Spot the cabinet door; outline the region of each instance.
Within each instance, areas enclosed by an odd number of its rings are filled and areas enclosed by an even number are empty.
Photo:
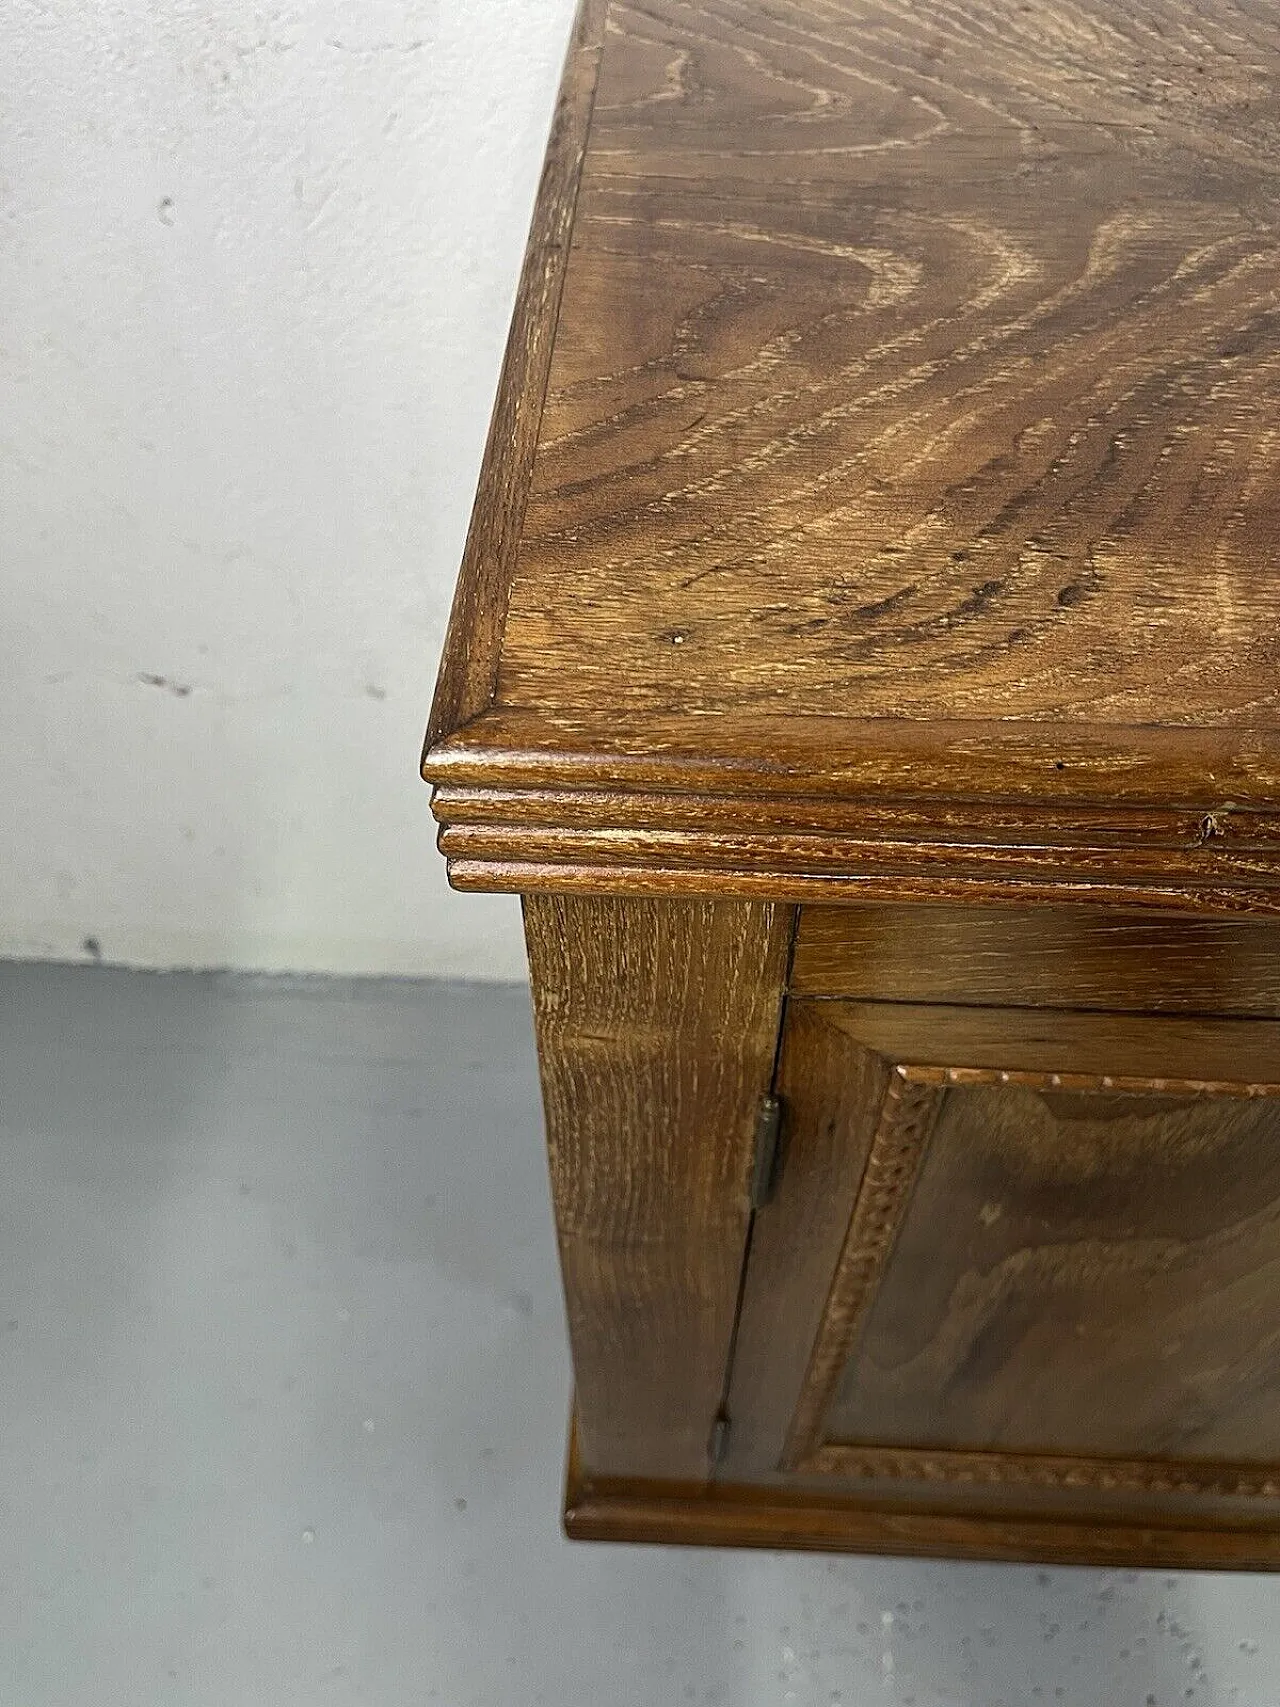
[[[1273,1022],[801,999],[788,1012],[780,1071],[788,1142],[777,1192],[753,1226],[729,1401],[730,1433],[720,1477],[918,1511],[985,1508],[1122,1521],[1277,1525],[1280,1453],[1280,1026]]]

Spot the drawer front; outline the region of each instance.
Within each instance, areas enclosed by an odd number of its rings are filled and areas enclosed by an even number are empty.
[[[1280,924],[1265,920],[1197,919],[1077,909],[974,909],[939,906],[870,905],[803,909],[791,985],[794,995],[910,1002],[1280,1017]]]

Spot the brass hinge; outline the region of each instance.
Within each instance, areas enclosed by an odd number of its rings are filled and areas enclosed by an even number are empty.
[[[779,1168],[784,1105],[778,1097],[770,1095],[761,1099],[756,1119],[754,1158],[750,1194],[751,1209],[758,1210],[769,1203],[776,1187]]]
[[[708,1455],[710,1463],[713,1467],[722,1463],[727,1453],[730,1433],[730,1418],[722,1410],[715,1419],[708,1444]]]

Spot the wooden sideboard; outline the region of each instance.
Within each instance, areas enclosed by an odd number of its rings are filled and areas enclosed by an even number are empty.
[[[1255,0],[1152,0],[1124,9],[1101,0],[585,0],[569,51],[423,760],[454,885],[523,895],[553,1191],[577,1383],[566,1520],[573,1535],[1146,1564],[1269,1567],[1280,1562],[1280,110],[1280,12]]]

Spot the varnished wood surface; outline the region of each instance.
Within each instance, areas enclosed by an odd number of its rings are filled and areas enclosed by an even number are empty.
[[[448,857],[467,886],[524,885],[522,868],[556,868],[562,888],[592,888],[609,866],[655,873],[654,887],[736,893],[734,862],[799,881],[812,866],[833,881],[885,868],[860,842],[889,840],[888,856],[927,883],[936,828],[959,799],[991,807],[958,843],[943,883],[988,872],[997,890],[1025,880],[977,855],[1012,841],[1001,802],[1034,806],[1025,838],[1034,850],[1072,840],[1079,811],[1167,810],[1185,821],[1103,836],[1061,873],[1067,885],[1164,885],[1229,909],[1277,882],[1249,819],[1266,812],[1280,785],[1275,571],[1278,501],[1274,444],[1280,336],[1272,289],[1280,248],[1275,192],[1280,14],[1246,0],[1203,9],[1187,0],[1027,0],[1012,10],[991,0],[907,7],[898,0],[612,0],[528,505],[497,506],[523,525],[505,614],[511,530],[471,558],[503,566],[472,661],[460,616],[445,672],[470,684],[435,721],[427,765],[445,822],[468,828]],[[910,835],[877,825],[788,851],[781,836],[716,850],[716,837],[754,832],[759,801],[844,798],[913,805]],[[454,787],[506,790],[508,811],[481,835]],[[670,793],[692,796],[718,828],[655,823]],[[582,800],[591,790],[622,794],[637,812],[597,799],[599,818],[582,823]],[[606,848],[642,828],[626,859]],[[691,835],[673,858],[661,830]]]
[[[946,1090],[916,1179],[892,1226],[893,1248],[877,1277],[868,1315],[821,1426],[826,1440],[1159,1460],[1146,1484],[1128,1468],[1130,1485],[1177,1483],[1167,1460],[1232,1460],[1270,1469],[1271,1496],[1280,1495],[1280,1319],[1280,1100],[1192,1097],[1165,1092],[1085,1093],[997,1084]],[[1209,1486],[1222,1486],[1222,1472],[1209,1465]]]
[[[696,794],[731,803],[746,795],[800,799],[866,798],[869,804],[942,811],[945,825],[955,802],[976,801],[986,810],[968,821],[1007,824],[1010,806],[1025,813],[1025,826],[1056,827],[1059,808],[1073,826],[1082,807],[1106,826],[1130,824],[1132,806],[1196,811],[1196,830],[1211,814],[1218,835],[1254,835],[1254,814],[1273,808],[1280,788],[1280,735],[1274,730],[1073,724],[816,717],[797,713],[632,714],[605,699],[597,709],[568,713],[499,704],[464,730],[430,748],[423,765],[428,780],[517,789],[621,789],[629,795]],[[643,822],[662,809],[657,801],[645,798]]]
[[[552,123],[463,562],[460,571],[427,734],[428,747],[487,709],[494,695],[508,598],[532,470],[599,63],[608,0],[581,0]]]
[[[1280,876],[1280,848],[1205,850],[1198,845],[1184,850],[1103,847],[1092,849],[1028,845],[954,845],[932,841],[913,846],[846,836],[606,829],[548,828],[535,831],[524,825],[448,825],[439,834],[440,849],[454,863],[547,863],[569,872],[591,866],[690,871],[732,883],[736,874],[769,871],[802,885],[825,877],[837,881],[851,871],[869,880],[891,875],[933,876],[939,883],[981,876],[1013,884],[1038,881],[1045,886],[1132,884],[1136,889],[1175,885],[1187,891],[1218,886],[1243,895],[1257,890],[1262,904]]]
[[[1280,915],[1280,891],[1207,887],[1192,889],[1080,883],[995,879],[988,881],[897,875],[822,877],[763,869],[717,874],[691,868],[629,866],[557,865],[536,861],[455,860],[449,865],[449,881],[462,892],[495,893],[725,897],[791,902],[955,902],[984,907],[1002,905],[1027,907],[1076,903],[1090,907],[1109,904],[1126,909],[1148,906],[1157,911],[1212,917],[1227,913],[1268,919]]]
[[[635,873],[650,872],[653,890],[750,895],[758,877],[786,898],[855,897],[861,885],[880,899],[967,896],[985,883],[996,900],[1083,899],[1195,911],[1270,911],[1276,906],[1276,852],[1280,844],[1280,741],[1236,731],[1106,730],[1030,724],[940,725],[883,720],[676,718],[627,728],[614,709],[571,719],[498,709],[434,748],[425,760],[450,869],[459,888],[635,889]]]
[[[854,793],[819,795],[764,794],[754,801],[752,827],[759,834],[824,835],[879,842],[952,844],[957,850],[983,841],[993,846],[1054,847],[1069,857],[1071,849],[1122,848],[1136,843],[1181,852],[1200,849],[1261,852],[1280,843],[1280,813],[1273,810],[1225,811],[1208,816],[1189,807],[1146,806],[1110,801],[1068,801],[1063,793],[1050,823],[1033,802],[978,803],[963,800],[867,799]],[[670,731],[658,728],[650,755],[630,754],[624,766],[637,787],[508,789],[479,782],[443,785],[438,794],[439,817],[449,825],[504,826],[519,816],[532,836],[541,828],[715,832],[733,829],[740,807],[721,794],[690,792],[665,742]],[[783,771],[784,755],[762,751],[757,768]],[[470,760],[479,775],[485,775],[485,761],[474,751]]]
[[[1280,908],[1279,476],[1280,12],[1258,0],[1018,0],[586,0],[570,54],[423,764],[456,885],[524,892],[558,1228],[578,1386],[579,1446],[566,1519],[573,1534],[1186,1565],[1276,1565],[1280,1442],[1271,1413],[1272,1164],[1280,1058],[1271,945]],[[795,922],[793,902],[813,909],[779,1068],[791,1123],[779,1196],[752,1216],[747,1193],[758,1099],[771,1086]],[[711,1482],[709,1436],[728,1405],[728,1452]],[[932,945],[913,906],[934,904]]]
[[[1273,286],[1280,255],[1276,194],[1280,20],[1268,5],[1155,0],[1120,9],[1104,0],[979,0],[908,6],[897,0],[615,0],[500,679],[506,703],[811,713],[1275,726],[1275,420],[1280,357]]]
[[[574,1539],[685,1545],[740,1546],[1120,1567],[1263,1570],[1280,1569],[1280,1531],[1260,1525],[1198,1524],[1193,1519],[1172,1523],[1051,1517],[977,1510],[964,1513],[896,1509],[873,1500],[808,1495],[801,1489],[762,1489],[748,1485],[712,1484],[705,1489],[683,1489],[635,1480],[591,1481],[571,1462],[564,1517],[566,1531]]]
[[[890,1079],[891,1063],[824,1022],[825,1003],[790,1002],[777,1084],[785,1112],[785,1147],[781,1189],[755,1219],[728,1401],[732,1425],[726,1457],[717,1475],[730,1482],[764,1475],[779,1466],[813,1346],[821,1328],[831,1278],[836,1271],[851,1212]]]
[[[979,1519],[997,1546],[1000,1521],[1038,1515],[1057,1523],[1280,1526],[1280,1342],[1273,1309],[1279,1264],[1280,1027],[1269,1021],[930,1006],[791,997],[778,1079],[787,1104],[787,1161],[774,1200],[756,1216],[730,1391],[731,1445],[720,1474],[731,1500],[737,1484],[753,1483],[777,1500],[817,1498],[825,1478],[833,1506],[932,1515],[943,1552],[954,1516]]]
[[[817,1449],[826,1443],[831,1409],[851,1357],[859,1347],[867,1318],[878,1302],[886,1267],[914,1195],[916,1181],[947,1094],[941,1087],[909,1079],[899,1066],[890,1069],[885,1095],[871,1115],[871,1138],[844,1235],[843,1243],[778,1467],[787,1470],[811,1467]]]
[[[791,909],[763,904],[530,897],[525,910],[554,1204],[578,1394],[579,1432],[584,1463],[593,1471],[697,1481],[707,1476],[710,1434],[723,1394],[750,1212],[749,1193],[757,1109],[771,1082],[793,921]]]
[[[824,1024],[875,1050],[925,1082],[963,1082],[968,1070],[976,1070],[979,1083],[999,1073],[1096,1077],[1102,1090],[1107,1080],[1163,1081],[1244,1087],[1255,1085],[1267,1092],[1280,1085],[1280,1022],[1256,1019],[1074,1012],[1039,1009],[832,1001],[822,1003]]]
[[[1179,919],[1077,909],[992,909],[951,907],[849,906],[803,909],[790,985],[794,995],[987,1006],[993,1005],[1280,1016],[1280,926],[1223,919]]]
[[[936,900],[985,906],[1002,905],[1027,907],[1075,903],[1092,908],[1105,905],[1208,916],[1228,913],[1270,918],[1280,914],[1280,891],[1258,887],[1242,888],[1208,882],[1193,887],[1078,880],[1061,882],[1048,873],[1039,879],[995,875],[977,880],[960,875],[883,872],[830,875],[752,868],[608,864],[554,863],[537,858],[458,858],[449,861],[450,882],[460,891],[558,894],[719,896],[792,902],[835,901],[931,902]]]

